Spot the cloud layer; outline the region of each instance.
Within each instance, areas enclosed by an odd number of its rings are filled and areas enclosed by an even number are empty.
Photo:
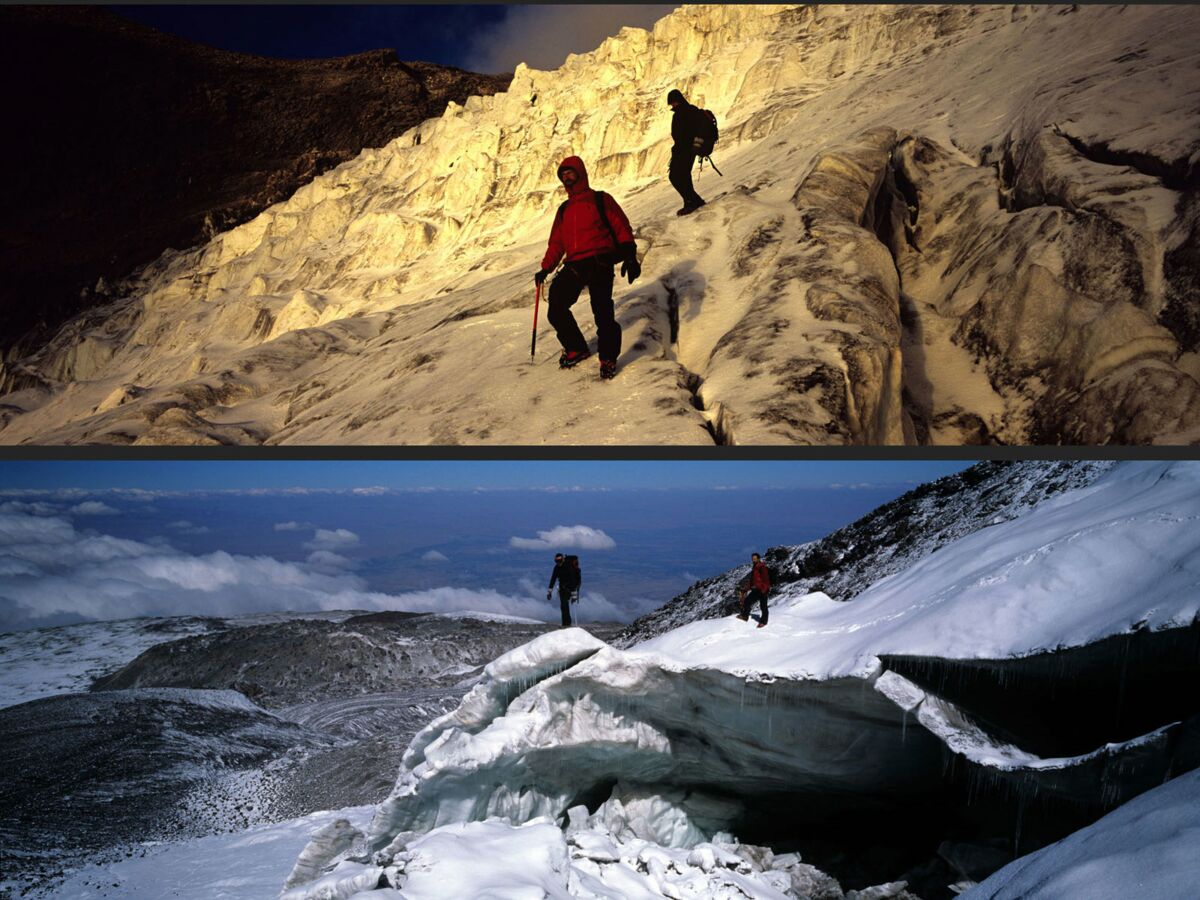
[[[121,619],[142,616],[203,615],[232,616],[258,612],[354,609],[449,613],[477,612],[555,621],[559,611],[544,600],[544,588],[523,584],[520,594],[447,587],[393,594],[369,590],[364,580],[346,569],[350,561],[324,546],[315,550],[305,562],[286,562],[265,555],[247,556],[222,551],[194,555],[176,549],[163,541],[143,542],[77,529],[66,515],[47,515],[7,505],[0,509],[0,632],[83,621]],[[585,621],[615,620],[628,617],[600,594],[585,593],[579,610]],[[317,532],[325,544],[344,547],[358,544],[358,537],[345,529]],[[603,533],[583,529],[610,542]]]
[[[120,514],[118,510],[100,501],[84,501],[71,508],[70,513],[77,515],[113,515]]]
[[[561,550],[568,549],[607,550],[615,548],[616,542],[604,532],[584,525],[567,526],[561,525],[547,531],[538,531],[538,538],[528,538],[513,536],[509,543],[512,548],[531,550]]]

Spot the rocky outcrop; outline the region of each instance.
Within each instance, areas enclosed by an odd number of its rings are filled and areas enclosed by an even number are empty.
[[[10,355],[0,376],[0,440],[15,443],[761,444],[1184,443],[1200,439],[1200,354],[1196,347],[1196,165],[1200,136],[1194,8],[825,6],[684,6],[647,31],[629,29],[551,73],[519,67],[507,92],[471,99],[311,181],[288,199],[195,250],[161,257],[102,312],[74,320],[39,352]],[[557,342],[544,331],[530,360],[531,279],[557,202],[556,163],[570,153],[585,157],[595,185],[617,196],[634,223],[643,258],[643,279],[617,288],[616,309],[626,337],[615,383],[556,369]],[[683,220],[664,176],[670,149],[665,94],[674,87],[717,115],[722,127],[717,156],[725,177],[697,176],[709,205]]]
[[[66,317],[121,297],[121,280],[168,248],[185,249],[248,220],[332,167],[356,156],[365,147],[381,146],[427,117],[440,114],[448,102],[505,88],[510,76],[486,76],[421,62],[402,63],[389,49],[331,60],[280,60],[221,51],[160,33],[97,7],[6,7],[0,11],[0,73],[13,90],[5,91],[4,117],[9,135],[2,149],[3,240],[0,261],[6,276],[0,288],[0,346],[7,348],[34,329],[22,343],[28,349],[43,343]]]

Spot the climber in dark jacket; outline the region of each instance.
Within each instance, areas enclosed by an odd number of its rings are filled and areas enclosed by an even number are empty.
[[[678,89],[668,92],[668,103],[673,111],[671,131],[673,142],[669,171],[669,181],[681,196],[684,206],[677,211],[677,215],[688,215],[707,203],[694,189],[691,172],[696,156],[693,140],[704,132],[703,111],[688,102]]]
[[[737,618],[747,622],[749,618],[749,610],[756,599],[759,603],[760,615],[759,628],[766,627],[768,620],[767,596],[771,587],[769,569],[763,561],[758,553],[752,553],[752,569],[750,575],[751,589],[741,597],[741,611]]]
[[[547,600],[550,600],[556,580],[558,584],[562,622],[562,627],[570,627],[572,623],[570,604],[578,598],[578,593],[581,586],[581,575],[578,565],[577,557],[572,557],[571,561],[567,561],[562,553],[557,553],[555,557],[555,564],[550,580],[547,592]]]
[[[588,346],[570,309],[586,286],[597,328],[601,378],[612,378],[616,372],[616,363],[621,347],[621,330],[615,318],[613,300],[614,264],[621,262],[620,272],[631,283],[641,274],[632,229],[626,214],[610,195],[591,190],[583,161],[572,155],[559,164],[558,176],[569,196],[556,215],[541,268],[534,277],[541,285],[565,255],[566,264],[552,282],[549,293],[548,318],[562,346],[560,366],[569,369],[590,356]]]

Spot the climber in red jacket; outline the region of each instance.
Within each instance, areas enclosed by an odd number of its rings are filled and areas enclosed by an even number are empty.
[[[588,346],[570,309],[586,286],[597,328],[601,379],[614,378],[621,345],[621,329],[615,318],[612,294],[615,263],[621,262],[620,272],[631,283],[641,274],[632,229],[624,212],[610,195],[590,189],[586,170],[580,158],[572,156],[563,160],[557,174],[569,196],[556,213],[542,267],[534,276],[539,286],[551,274],[565,254],[566,263],[550,286],[548,317],[563,348],[560,360],[560,367],[569,369],[590,356]]]
[[[752,553],[752,569],[750,575],[751,589],[746,593],[741,595],[741,611],[737,618],[748,622],[750,608],[755,600],[759,602],[760,620],[757,627],[761,628],[767,626],[768,616],[767,597],[771,586],[769,570],[766,564],[762,562],[760,554]]]

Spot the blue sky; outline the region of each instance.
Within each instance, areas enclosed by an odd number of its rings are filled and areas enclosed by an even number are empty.
[[[584,569],[584,621],[629,621],[662,605],[694,583],[746,562],[751,552],[818,539],[912,488],[915,484],[963,469],[968,463],[463,461],[455,462],[17,461],[0,465],[0,631],[139,616],[220,615],[323,609],[398,609],[419,612],[490,612],[550,621],[557,612],[544,596],[555,550],[579,554]]]
[[[808,488],[849,485],[913,485],[967,468],[970,462],[698,461],[435,461],[17,461],[0,464],[0,489],[132,489],[170,491],[318,488],[347,489],[379,486],[403,490],[430,488],[447,490],[576,488],[609,489]]]

